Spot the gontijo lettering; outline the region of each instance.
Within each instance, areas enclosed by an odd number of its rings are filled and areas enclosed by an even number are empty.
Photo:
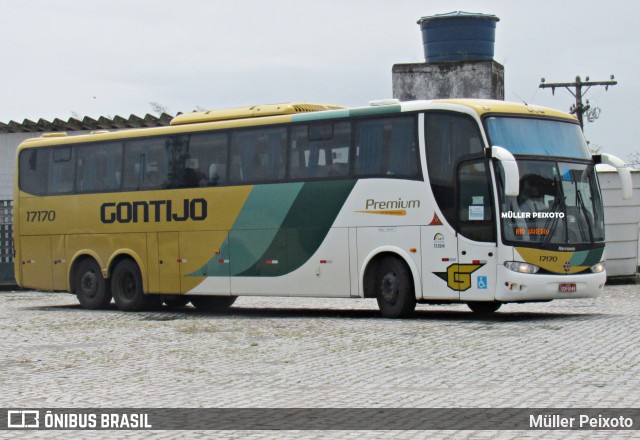
[[[185,199],[180,203],[175,204],[170,200],[140,201],[114,203],[116,202],[110,202],[102,204],[100,208],[100,218],[102,223],[108,224],[113,223],[164,222],[201,221],[207,219],[207,200],[200,198],[196,199]]]

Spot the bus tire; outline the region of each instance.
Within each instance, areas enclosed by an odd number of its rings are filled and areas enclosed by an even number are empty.
[[[191,303],[194,307],[200,311],[208,312],[219,311],[223,311],[231,307],[237,298],[236,296],[205,296],[195,295],[190,298]]]
[[[376,290],[376,295],[377,301],[381,314],[387,318],[405,318],[410,316],[414,312],[416,305],[415,293],[412,275],[407,265],[397,257],[387,256],[380,263],[378,280]]]
[[[137,264],[132,259],[126,259],[119,262],[113,271],[111,278],[111,286],[113,298],[118,308],[123,311],[138,311],[158,308],[161,300],[159,295],[145,295],[144,293],[141,273]]]
[[[86,258],[80,262],[75,272],[75,278],[73,282],[73,288],[79,302],[83,308],[90,310],[105,309],[111,301],[112,297],[110,290],[108,281],[103,278],[100,268],[97,262],[91,258]]]
[[[183,295],[161,295],[162,301],[168,308],[173,309],[178,309],[187,305],[190,301],[190,297]]]
[[[486,315],[491,314],[497,311],[501,307],[502,303],[499,301],[474,301],[470,302],[467,302],[467,306],[470,308],[473,313],[480,315]]]

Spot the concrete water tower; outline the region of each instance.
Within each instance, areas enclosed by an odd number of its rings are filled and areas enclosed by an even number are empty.
[[[460,98],[475,98],[504,99],[504,67],[493,59],[494,54],[495,28],[499,18],[493,15],[457,11],[449,13],[423,17],[418,22],[421,28],[426,62],[418,63],[395,64],[392,69],[393,97],[402,100]]]

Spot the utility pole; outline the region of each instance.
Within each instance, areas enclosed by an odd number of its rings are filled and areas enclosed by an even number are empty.
[[[588,99],[585,106],[582,101],[583,97],[592,86],[604,86],[607,91],[609,86],[612,86],[618,84],[614,79],[614,75],[610,75],[610,81],[589,81],[588,75],[583,82],[579,76],[576,76],[575,82],[569,83],[545,83],[545,78],[541,78],[540,88],[551,88],[554,95],[555,95],[555,89],[561,87],[566,88],[575,98],[575,102],[570,109],[570,114],[576,114],[578,120],[581,127],[584,129],[583,115],[587,112],[587,119],[592,122],[599,116],[599,108],[591,109]],[[588,113],[590,110],[594,113]],[[575,92],[571,90],[575,88]],[[587,88],[583,90],[584,86]]]

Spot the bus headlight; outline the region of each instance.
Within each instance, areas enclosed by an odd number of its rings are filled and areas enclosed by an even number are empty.
[[[533,274],[537,273],[541,267],[532,264],[521,262],[509,261],[504,263],[505,267],[510,270],[515,272]]]
[[[605,262],[601,262],[594,265],[590,267],[591,272],[596,273],[600,273],[604,271],[605,269]]]

